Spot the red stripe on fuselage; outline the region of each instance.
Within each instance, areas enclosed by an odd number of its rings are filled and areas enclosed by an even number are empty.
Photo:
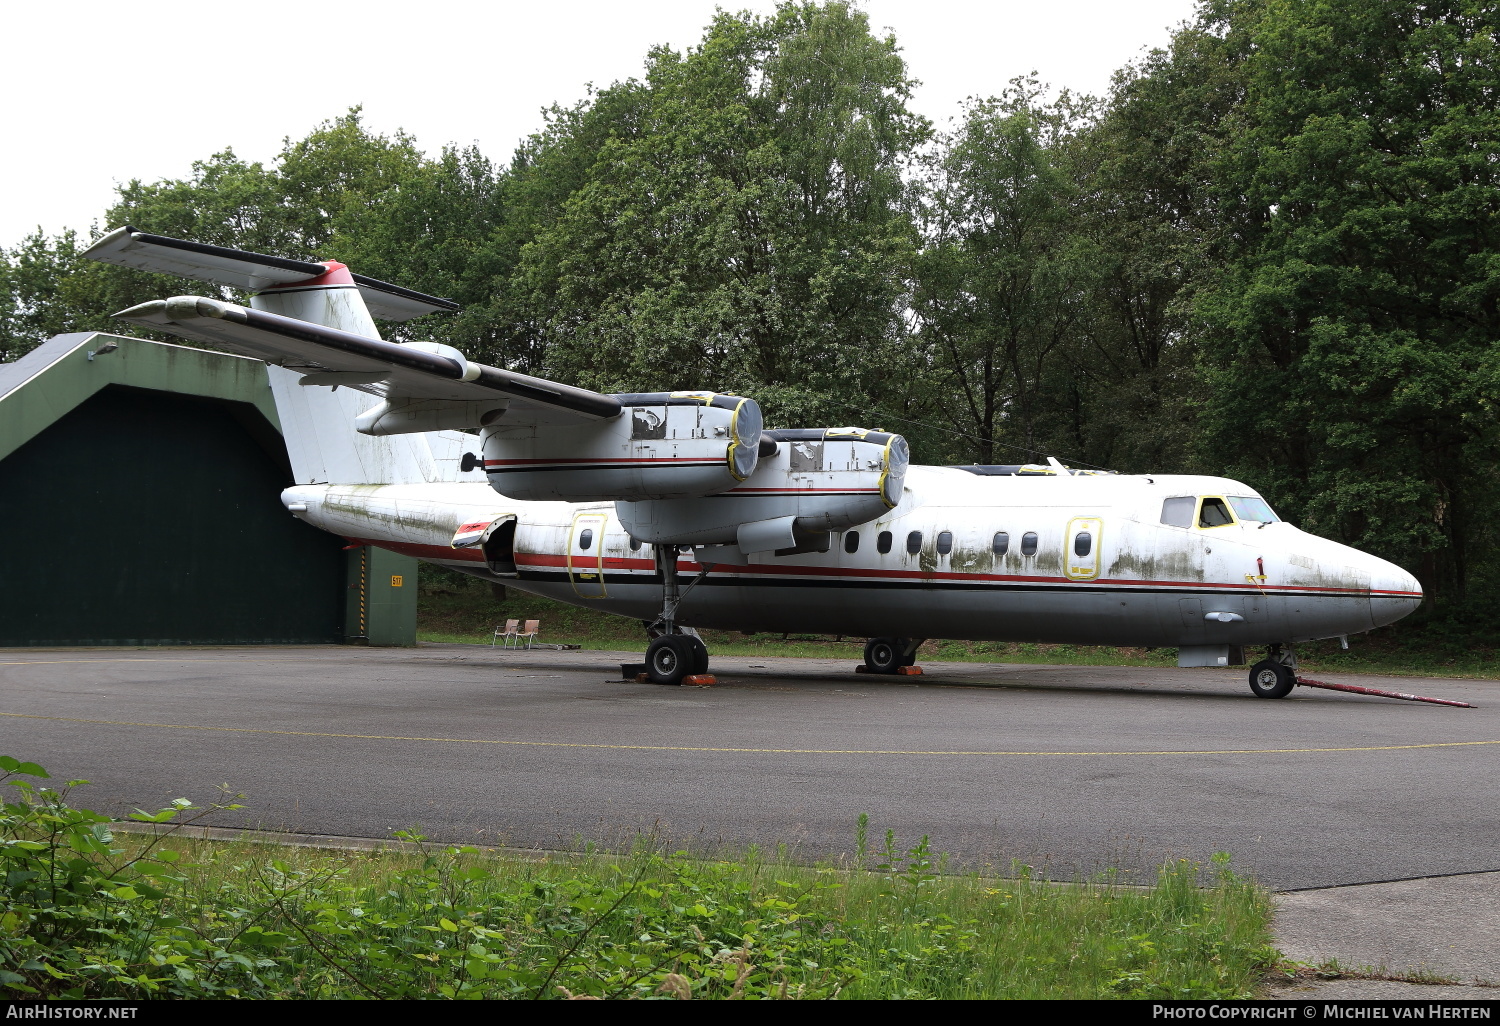
[[[1030,584],[1082,584],[1127,587],[1152,587],[1277,592],[1351,593],[1374,597],[1421,598],[1418,592],[1373,589],[1366,591],[1345,588],[1286,585],[1253,585],[1232,583],[1113,579],[1073,582],[1061,577],[979,574],[933,571],[911,571],[803,565],[715,564],[715,572],[727,574],[799,577],[870,578],[878,580],[978,581]],[[484,555],[478,549],[379,541],[349,537],[345,540],[353,544],[368,544],[418,558],[483,563]],[[517,566],[568,569],[568,556],[552,554],[517,553],[515,559]],[[604,570],[654,570],[653,559],[609,557],[603,560]],[[691,560],[678,560],[679,572],[698,572],[703,565]],[[588,565],[598,568],[595,556]]]
[[[1387,597],[1420,597],[1419,593],[1389,590],[1358,590],[1346,588],[1287,585],[1255,585],[1227,582],[1223,583],[1118,579],[1101,579],[1073,582],[1064,577],[986,574],[934,571],[913,571],[806,565],[728,564],[714,564],[714,571],[727,574],[802,577],[870,578],[888,580],[977,581],[1004,583],[1088,584],[1127,587],[1195,588],[1216,590],[1325,592],[1365,594]],[[517,552],[515,559],[518,566],[568,568],[568,556]],[[607,557],[602,561],[606,570],[655,570],[651,559]],[[679,572],[697,572],[703,568],[697,561],[678,560]]]
[[[481,563],[486,562],[483,553],[475,548],[456,549],[446,546],[442,546],[372,540],[345,536],[346,540],[352,544],[373,546],[406,555],[430,560],[439,559]]]

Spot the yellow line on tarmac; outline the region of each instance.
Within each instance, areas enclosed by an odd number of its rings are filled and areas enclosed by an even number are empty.
[[[693,746],[611,744],[387,735],[372,735],[280,730],[223,726],[116,721],[11,713],[0,713],[4,717],[71,723],[239,733],[266,735],[341,739],[411,741],[462,744],[643,751],[759,754],[882,755],[929,756],[983,756],[1006,757],[1035,756],[1062,757],[1229,755],[1299,754],[1386,751],[1498,745],[1500,740],[1352,747],[1236,750],[1124,751],[964,751],[754,748]]]

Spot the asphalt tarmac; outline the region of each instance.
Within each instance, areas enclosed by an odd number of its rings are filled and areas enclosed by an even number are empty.
[[[935,663],[922,678],[872,678],[842,661],[716,658],[717,686],[698,689],[619,682],[619,662],[639,655],[432,645],[413,650],[326,647],[163,650],[11,650],[0,655],[0,750],[90,783],[78,801],[109,813],[158,807],[179,796],[211,802],[225,784],[247,807],[212,819],[218,825],[376,838],[410,826],[438,840],[545,848],[624,844],[640,832],[698,852],[786,844],[804,858],[836,857],[853,851],[857,816],[867,812],[876,840],[889,828],[903,847],[923,836],[961,864],[1007,871],[1015,859],[1063,879],[1114,870],[1144,881],[1162,860],[1232,853],[1234,868],[1280,890],[1500,870],[1500,681],[1337,676],[1340,681],[1471,701],[1477,710],[1432,706],[1304,689],[1279,702],[1253,698],[1243,671]]]

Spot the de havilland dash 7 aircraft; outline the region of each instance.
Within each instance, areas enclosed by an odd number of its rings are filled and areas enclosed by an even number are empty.
[[[912,465],[901,435],[852,427],[766,430],[754,399],[706,391],[603,394],[470,361],[447,344],[382,341],[372,317],[400,321],[458,305],[352,273],[343,263],[293,260],[150,235],[125,226],[99,239],[85,254],[96,260],[232,286],[253,293],[248,306],[191,295],[144,303],[116,315],[125,320],[266,362],[296,481],[281,496],[289,514],[355,543],[377,545],[552,599],[643,620],[652,636],[644,663],[651,681],[671,685],[708,671],[708,654],[695,628],[866,636],[865,672],[912,673],[917,647],[929,638],[1178,648],[1180,666],[1242,666],[1249,646],[1266,650],[1249,671],[1250,690],[1261,698],[1283,698],[1298,684],[1295,643],[1368,631],[1411,613],[1423,598],[1418,582],[1400,567],[1284,523],[1245,483],[1209,476],[1103,474],[1048,465],[940,467]]]

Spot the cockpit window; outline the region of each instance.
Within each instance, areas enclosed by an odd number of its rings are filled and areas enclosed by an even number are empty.
[[[1160,522],[1165,525],[1183,528],[1192,528],[1194,515],[1197,507],[1197,498],[1193,496],[1180,496],[1168,498],[1163,501]]]
[[[1227,504],[1223,499],[1215,497],[1208,497],[1203,499],[1199,514],[1198,526],[1206,528],[1229,525],[1235,522]]]
[[[1228,501],[1239,520],[1248,522],[1271,523],[1278,522],[1279,518],[1273,513],[1263,498],[1249,496],[1228,496]]]

